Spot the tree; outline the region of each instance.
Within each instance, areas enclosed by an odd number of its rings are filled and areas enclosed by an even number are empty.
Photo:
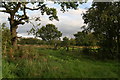
[[[55,19],[58,20],[57,12],[55,8],[51,8],[47,7],[45,3],[43,2],[30,2],[32,3],[26,2],[2,2],[1,8],[4,10],[0,10],[0,12],[4,12],[9,14],[11,16],[9,17],[8,18],[10,25],[10,29],[11,35],[12,37],[11,42],[15,49],[17,45],[17,34],[16,29],[17,31],[18,26],[22,24],[22,25],[26,23],[24,22],[29,22],[29,16],[27,14],[27,10],[31,10],[32,11],[36,10],[40,10],[42,15],[44,15],[45,12],[48,16],[49,14],[49,19],[51,20]],[[67,8],[71,8],[76,9],[78,5],[78,3],[76,2],[69,2],[71,3],[63,2],[64,3],[60,2],[55,2],[61,5],[62,7],[62,11],[66,11],[64,10]],[[34,4],[36,5],[32,8],[27,5],[31,4],[34,5]],[[40,20],[39,18],[41,17],[37,17],[36,20]],[[68,7],[65,8],[65,6],[69,6]],[[22,13],[24,14],[21,14]]]
[[[61,45],[61,40],[59,38],[58,40],[56,39],[54,40],[53,41],[52,39],[51,44],[55,46],[54,47],[55,50],[60,49]]]
[[[76,42],[76,45],[79,46],[88,46],[89,45],[88,40],[87,33],[83,32],[76,32],[78,33],[74,34]]]
[[[81,46],[96,46],[97,45],[97,41],[98,41],[92,32],[87,32],[83,31],[81,32],[76,32],[78,33],[74,34],[76,43],[76,45]]]
[[[42,3],[44,2],[39,2],[36,6],[36,8],[31,8],[27,6],[28,2],[2,2],[2,8],[6,9],[5,10],[1,10],[1,12],[4,12],[10,14],[10,17],[8,19],[10,23],[10,30],[12,37],[11,41],[13,46],[16,47],[17,43],[17,35],[16,30],[18,27],[18,25],[22,24],[22,25],[29,21],[29,18],[27,14],[27,10],[41,10],[41,12],[42,16],[45,12],[47,15],[50,15],[49,19],[51,20],[56,19],[57,21],[58,17],[56,15],[56,9],[52,8],[50,8],[46,7],[46,5]],[[23,13],[22,15],[20,12],[21,10]]]
[[[68,41],[70,41],[70,45],[72,46],[72,50],[74,50],[74,45],[75,47],[76,43],[75,39],[72,38]]]
[[[69,38],[65,37],[64,37],[62,42],[62,46],[66,47],[66,51],[69,51],[69,47],[70,43]]]
[[[76,32],[78,33],[74,34],[76,42],[77,47],[78,46],[82,46],[87,44],[83,43],[85,42],[84,37],[85,39],[85,33],[81,32]]]
[[[104,53],[108,55],[105,57],[109,56],[111,57],[116,56],[118,56],[113,53],[119,54],[120,52],[120,26],[119,28],[120,22],[120,7],[119,9],[120,3],[118,2],[106,2],[102,3],[104,2],[100,3],[95,2],[91,5],[93,6],[84,14],[83,15],[84,23],[88,24],[87,30],[91,30],[94,31],[94,32],[98,38],[99,40],[102,52],[104,55]],[[107,54],[108,53],[110,54]]]
[[[47,24],[46,26],[42,26],[41,28],[37,30],[36,35],[38,37],[43,38],[41,39],[49,43],[50,44],[52,44],[52,41],[59,40],[61,39],[59,38],[63,35],[62,34],[59,30],[58,32],[57,26],[56,28],[55,25],[51,24]],[[58,43],[54,43],[55,47],[57,44]]]

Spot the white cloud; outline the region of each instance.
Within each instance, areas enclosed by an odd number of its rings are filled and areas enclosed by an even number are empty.
[[[7,25],[9,28],[9,24],[8,20],[9,14],[0,12],[0,23],[3,24],[1,23],[6,23],[6,27]]]
[[[29,35],[29,37],[27,33],[21,33],[19,34],[18,32],[17,36],[20,37],[26,37],[26,38],[30,37],[34,38],[34,36],[33,35]]]
[[[55,24],[58,28],[63,34],[63,36],[72,37],[73,37],[73,34],[76,33],[76,32],[81,30],[80,27],[84,25],[83,22],[84,22],[82,18],[81,14],[86,11],[86,9],[80,8],[77,10],[69,10],[69,11],[64,13],[60,11],[60,6],[58,9],[58,7],[55,3],[55,6],[54,5],[53,1],[52,3],[51,1],[48,6],[53,7],[54,7],[56,7],[58,12],[59,21],[53,20],[54,21],[49,21],[48,16],[44,15],[44,16],[39,15],[41,14],[40,11],[37,11],[33,12],[29,11],[29,13],[27,13],[31,18],[34,17],[39,17],[37,16],[41,17],[41,21],[39,22],[31,21],[36,25],[37,23],[41,23],[41,25],[45,25],[49,23]],[[18,32],[18,36],[22,36],[26,37],[31,36],[33,37],[33,35],[27,35],[27,31],[29,31],[32,27],[32,25],[31,24],[27,24],[26,22],[26,24],[22,26],[23,25],[20,25],[17,31]],[[7,17],[9,16],[8,14],[0,13],[0,15],[3,15],[1,16],[0,17],[0,22],[6,22],[8,23]]]

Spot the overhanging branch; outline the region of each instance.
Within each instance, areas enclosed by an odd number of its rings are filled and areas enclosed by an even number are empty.
[[[33,8],[25,7],[25,9],[33,10],[37,10],[41,9],[41,7],[35,8]]]
[[[0,10],[0,12],[11,13],[11,11],[9,10]]]

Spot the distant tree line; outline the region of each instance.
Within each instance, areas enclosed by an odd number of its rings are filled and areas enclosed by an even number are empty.
[[[38,38],[21,38],[23,37],[19,38],[18,43],[18,44],[25,45],[25,44],[28,45],[26,44],[31,45],[39,45],[46,44],[45,41],[37,39]]]
[[[97,46],[97,41],[98,41],[92,32],[91,33],[83,32],[85,31],[79,32],[78,32],[75,34],[73,34],[75,38],[68,39],[70,38],[66,37],[63,37],[62,41],[60,37],[62,36],[62,35],[61,31],[58,31],[57,27],[54,26],[56,25],[50,24],[45,25],[47,26],[42,26],[42,27],[36,30],[33,28],[30,30],[30,34],[31,33],[36,37],[34,38],[21,38],[21,41],[20,39],[19,44],[29,44],[44,45],[54,45],[54,49],[58,49],[58,47],[65,47],[63,48],[67,51],[69,51],[69,47],[72,46],[73,51],[74,50],[74,46]],[[40,40],[41,39],[36,39],[38,38],[37,37],[42,39]]]

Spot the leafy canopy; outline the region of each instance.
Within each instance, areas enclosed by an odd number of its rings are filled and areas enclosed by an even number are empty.
[[[93,6],[84,14],[83,15],[84,23],[86,23],[88,25],[86,29],[86,30],[91,31],[93,31],[98,38],[99,40],[99,46],[101,46],[101,49],[102,53],[109,53],[109,57],[111,53],[111,57],[112,57],[116,54],[114,53],[120,53],[120,25],[119,27],[120,23],[120,10],[119,5],[120,7],[120,2],[103,2],[99,3],[95,2],[91,5]]]
[[[42,26],[42,28],[38,29],[36,33],[36,36],[42,38],[42,40],[47,41],[56,40],[54,39],[58,40],[62,35],[63,34],[59,31],[58,31],[57,27],[54,26],[56,25],[50,24],[45,25],[47,26]]]

